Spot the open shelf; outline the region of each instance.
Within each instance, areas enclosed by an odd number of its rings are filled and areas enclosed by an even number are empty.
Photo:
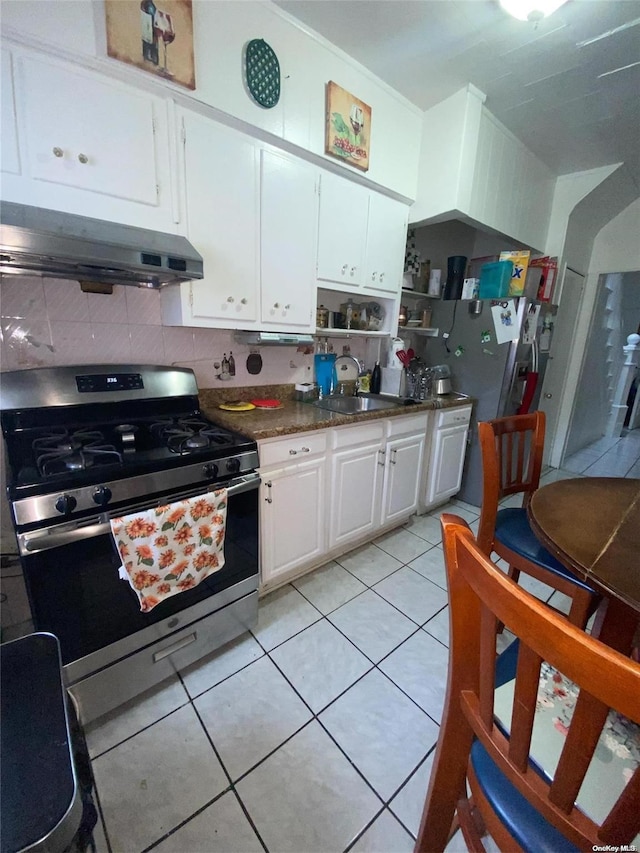
[[[351,336],[358,337],[371,337],[375,338],[388,337],[393,333],[386,331],[361,330],[329,328],[316,328],[314,335],[321,337],[347,337]]]
[[[440,295],[434,295],[426,293],[408,289],[401,289],[401,295],[403,296],[421,299],[421,298],[430,299],[440,299]]]
[[[439,337],[439,328],[429,327],[426,328],[418,326],[411,326],[407,325],[403,326],[398,325],[398,332],[406,333],[408,332],[417,334],[422,336],[433,337]]]

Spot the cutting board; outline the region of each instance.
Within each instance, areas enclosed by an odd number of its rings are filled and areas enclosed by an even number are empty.
[[[221,410],[238,412],[248,411],[252,410],[256,408],[254,404],[249,402],[237,401],[230,401],[219,404],[219,407]]]
[[[264,409],[275,409],[282,408],[283,405],[282,402],[276,399],[255,399],[251,401],[253,405],[257,408]]]

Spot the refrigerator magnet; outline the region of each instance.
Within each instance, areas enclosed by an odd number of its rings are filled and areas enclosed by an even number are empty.
[[[460,345],[454,350],[454,355],[457,357],[461,356],[464,352],[464,348]]]
[[[489,343],[491,340],[491,334],[489,330],[486,330],[481,333],[481,342],[484,343]]]

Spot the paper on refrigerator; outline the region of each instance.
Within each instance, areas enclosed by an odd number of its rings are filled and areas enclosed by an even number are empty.
[[[513,340],[517,340],[519,336],[518,319],[516,307],[514,300],[506,300],[493,303],[491,308],[497,344],[502,344]]]

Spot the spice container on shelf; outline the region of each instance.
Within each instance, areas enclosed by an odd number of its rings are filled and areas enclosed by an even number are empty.
[[[407,305],[401,305],[400,307],[398,319],[398,326],[406,326],[408,322],[409,317],[409,313]]]
[[[329,319],[329,310],[321,304],[317,309],[316,314],[316,328],[327,328]]]

